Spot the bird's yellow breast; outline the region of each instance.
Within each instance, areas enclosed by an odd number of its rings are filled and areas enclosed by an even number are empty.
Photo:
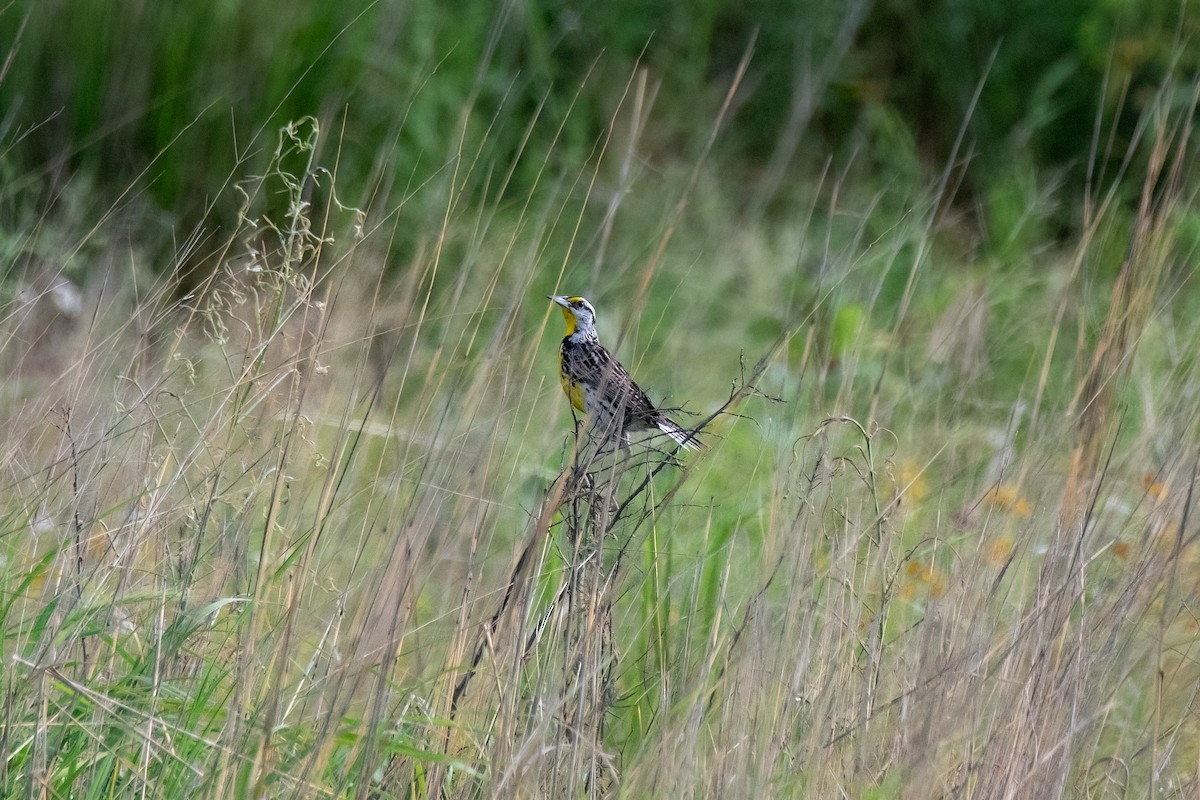
[[[584,387],[582,382],[572,380],[565,369],[565,364],[560,350],[560,382],[564,392],[568,398],[572,406],[579,412],[585,412],[585,406]]]

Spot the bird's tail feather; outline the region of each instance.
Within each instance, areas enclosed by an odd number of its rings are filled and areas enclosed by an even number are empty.
[[[694,433],[686,430],[669,419],[665,418],[658,420],[657,424],[660,429],[686,450],[698,450],[698,442]]]

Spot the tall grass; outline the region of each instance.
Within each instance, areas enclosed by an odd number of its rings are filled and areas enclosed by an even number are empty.
[[[964,265],[936,196],[872,193],[847,178],[813,184],[811,210],[795,222],[743,227],[710,188],[706,162],[640,185],[649,198],[606,193],[607,178],[639,159],[637,81],[583,174],[546,169],[518,199],[479,208],[463,196],[464,174],[482,167],[465,151],[426,190],[444,209],[398,265],[391,241],[409,224],[404,196],[386,194],[361,211],[341,199],[335,141],[308,118],[282,128],[268,171],[241,184],[242,211],[215,273],[181,302],[163,282],[146,285],[127,251],[106,252],[108,279],[85,286],[77,313],[54,303],[58,263],[31,260],[0,317],[5,369],[0,520],[4,792],[23,796],[302,797],[681,796],[936,797],[1189,796],[1196,791],[1196,548],[1191,510],[1197,463],[1191,226],[1196,212],[1186,175],[1191,132],[1174,117],[1146,117],[1152,159],[1142,203],[1127,217],[1114,199],[1096,205],[1083,240],[1028,254],[1040,275]],[[559,333],[544,295],[582,285],[600,310],[601,333],[649,388],[706,430],[703,452],[673,455],[644,440],[627,452],[596,452],[571,422],[552,363]],[[590,262],[587,251],[603,240],[609,259]],[[1118,237],[1116,277],[1104,273]]]

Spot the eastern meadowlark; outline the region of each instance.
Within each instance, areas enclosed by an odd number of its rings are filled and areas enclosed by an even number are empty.
[[[548,298],[561,307],[566,323],[566,333],[560,347],[560,378],[563,389],[574,408],[588,417],[597,430],[608,440],[615,440],[623,446],[628,446],[628,432],[657,429],[665,433],[685,449],[697,449],[695,435],[681,427],[653,405],[645,393],[633,380],[626,369],[600,344],[595,325],[595,309],[585,298],[578,296],[552,296]]]

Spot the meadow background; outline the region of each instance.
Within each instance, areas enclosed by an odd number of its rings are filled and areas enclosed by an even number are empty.
[[[21,0],[0,6],[0,778],[5,797],[532,797],[1185,798],[1200,790],[1200,553],[1192,507],[1200,456],[1198,397],[1197,8],[1165,0],[632,2],[128,2]],[[598,307],[601,334],[653,396],[705,431],[703,451],[671,458],[643,448],[612,486],[628,516],[566,479],[579,457],[554,363],[562,323],[546,294],[583,293]]]

